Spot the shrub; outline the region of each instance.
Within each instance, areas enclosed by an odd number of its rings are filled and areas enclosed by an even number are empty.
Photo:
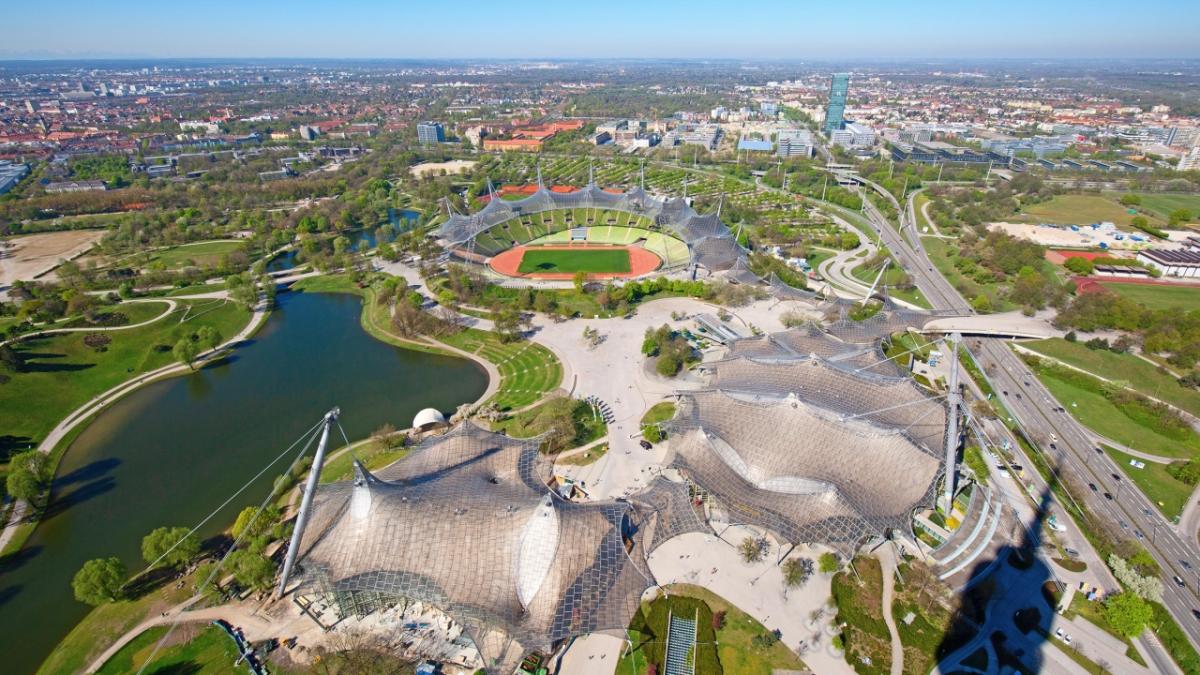
[[[90,333],[83,338],[84,345],[98,351],[103,351],[112,341],[108,335],[101,333]]]
[[[840,561],[836,553],[830,552],[825,552],[818,558],[818,568],[821,573],[828,574],[836,572],[840,567]]]
[[[1169,475],[1176,479],[1189,485],[1196,485],[1200,480],[1200,463],[1194,460],[1189,460],[1185,462],[1175,462],[1170,464],[1166,469]]]
[[[1107,621],[1112,628],[1120,634],[1130,638],[1138,636],[1153,616],[1153,610],[1145,600],[1131,593],[1122,593],[1108,597],[1104,604],[1104,614]]]

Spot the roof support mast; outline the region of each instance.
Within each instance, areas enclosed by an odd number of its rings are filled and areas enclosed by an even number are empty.
[[[340,413],[339,408],[335,408],[326,413],[317,450],[307,480],[296,522],[285,560],[276,597],[281,597],[284,593],[296,560],[303,535],[312,507],[312,500],[318,483],[326,452],[331,427],[336,421]]]
[[[958,442],[958,419],[962,401],[958,380],[959,374],[959,367],[958,350],[962,335],[955,333],[950,336],[952,344],[951,369],[949,378],[947,426],[945,437],[945,468],[944,495],[946,514],[950,513],[955,492],[956,462]]]

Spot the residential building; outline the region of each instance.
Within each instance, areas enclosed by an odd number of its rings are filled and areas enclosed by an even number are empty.
[[[824,125],[824,130],[827,135],[831,135],[834,131],[841,130],[845,123],[844,116],[849,86],[849,74],[841,73],[832,75],[829,100]]]
[[[1200,147],[1193,147],[1188,153],[1181,157],[1177,167],[1178,171],[1200,170]]]
[[[444,127],[441,123],[430,121],[424,121],[417,124],[417,131],[418,143],[424,145],[431,145],[441,143],[445,141]]]
[[[14,188],[21,179],[29,173],[29,169],[27,165],[23,163],[13,163],[6,160],[0,160],[0,194],[4,194]]]

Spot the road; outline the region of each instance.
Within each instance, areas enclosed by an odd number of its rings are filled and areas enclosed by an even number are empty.
[[[1058,470],[1084,484],[1094,484],[1097,489],[1084,488],[1083,494],[1069,493],[1080,506],[1112,523],[1112,533],[1122,538],[1135,538],[1150,551],[1164,571],[1164,603],[1194,645],[1200,646],[1200,622],[1192,613],[1200,604],[1196,589],[1200,586],[1200,560],[1192,534],[1182,539],[1143,494],[1122,477],[1122,472],[1105,454],[1097,453],[1089,432],[1065,412],[1053,412],[1058,405],[1028,367],[1001,338],[983,337],[966,341],[991,379],[997,396],[1032,440],[1058,463]],[[935,309],[972,313],[968,303],[935,268],[922,246],[910,209],[903,209],[882,187],[864,180],[864,184],[888,197],[901,215],[900,231],[891,226],[870,200],[865,200],[867,216],[875,223],[882,239]],[[1182,588],[1170,579],[1175,574],[1191,582]]]

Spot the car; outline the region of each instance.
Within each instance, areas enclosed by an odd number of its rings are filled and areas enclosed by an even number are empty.
[[[1005,396],[1009,395],[1008,394],[1008,391],[1006,390],[1002,390],[1002,394]]]
[[[1067,634],[1064,638],[1064,642],[1068,645],[1072,645],[1072,638],[1070,634]]]
[[[1173,575],[1173,579],[1177,586],[1182,587],[1180,588],[1186,587],[1186,583],[1182,578],[1177,575]]]
[[[653,445],[649,441],[642,439],[639,443],[642,448],[648,450],[652,449]]]
[[[1098,490],[1097,486],[1093,483],[1088,483],[1088,487],[1094,492],[1097,492]]]
[[[1194,609],[1193,608],[1192,613],[1197,619],[1200,619],[1200,609]]]
[[[1065,546],[1064,551],[1068,557],[1074,558],[1078,558],[1080,555],[1079,551]]]
[[[1108,492],[1104,492],[1103,495],[1107,500],[1111,500],[1113,499],[1112,495]]]
[[[1057,448],[1056,444],[1052,442],[1052,443],[1049,444],[1050,449],[1053,450],[1057,450]]]
[[[1056,637],[1063,638],[1065,634],[1061,627],[1060,628],[1056,628],[1055,633]]]
[[[1094,448],[1094,449],[1097,454],[1103,454],[1103,450],[1100,448],[1098,447]]]
[[[1019,393],[1018,393],[1015,395],[1017,399],[1021,399],[1022,397],[1023,396]]]
[[[1024,385],[1027,387],[1030,386],[1030,382],[1028,381],[1024,381]]]
[[[1119,475],[1115,473],[1110,473],[1111,476],[1114,480],[1119,482],[1122,479]]]
[[[1192,565],[1186,560],[1182,560],[1182,558],[1179,562],[1184,568],[1189,570],[1192,569]]]
[[[1128,524],[1123,520],[1119,520],[1119,524],[1122,529],[1128,529]]]
[[[1143,534],[1139,529],[1135,529],[1134,532],[1136,536],[1139,540],[1144,539],[1144,535]]]
[[[1148,517],[1153,517],[1153,512],[1148,508],[1144,508],[1143,510],[1144,514]]]

